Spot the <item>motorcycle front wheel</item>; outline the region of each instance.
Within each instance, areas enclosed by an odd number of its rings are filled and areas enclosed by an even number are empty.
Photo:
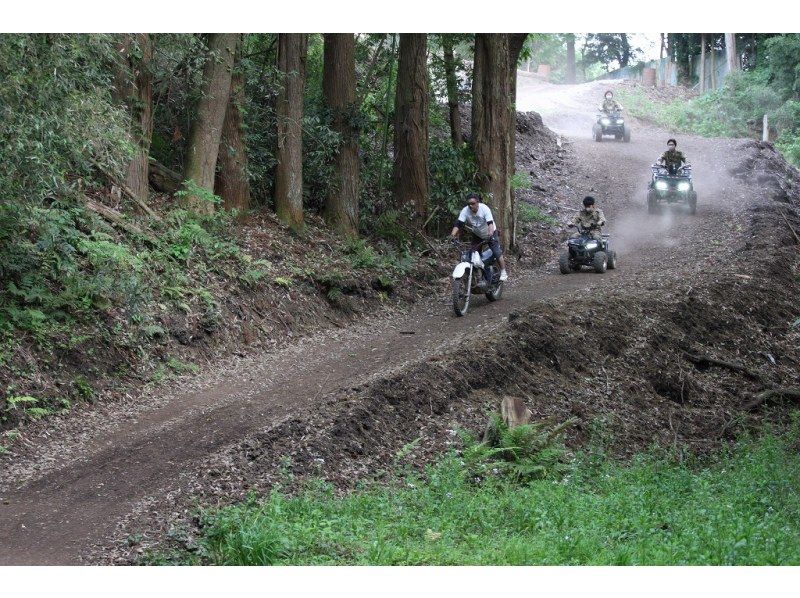
[[[453,308],[456,315],[460,317],[467,314],[470,298],[470,282],[469,277],[465,275],[457,279],[453,279],[452,284],[452,294]]]

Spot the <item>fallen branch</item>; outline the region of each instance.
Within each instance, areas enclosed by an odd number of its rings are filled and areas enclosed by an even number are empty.
[[[787,225],[791,231],[798,245],[799,243],[800,245],[800,238],[798,234],[789,221],[785,213],[782,209],[779,209],[780,213]]]
[[[121,213],[92,199],[86,198],[85,203],[86,207],[92,211],[98,214],[107,220],[113,225],[127,232],[138,235],[142,237],[152,244],[156,244],[156,239],[151,235],[139,227],[131,223],[126,221]]]
[[[745,405],[744,409],[749,411],[754,409],[771,400],[782,398],[788,398],[796,401],[800,401],[800,387],[790,387],[784,388],[770,389],[762,392],[755,396],[754,399]]]
[[[126,185],[122,181],[118,180],[116,176],[96,161],[92,160],[92,162],[98,170],[106,176],[111,182],[122,190],[122,192],[135,202],[148,216],[157,221],[161,222],[162,220],[147,204],[145,201],[140,198]]]
[[[739,372],[752,379],[761,381],[762,377],[745,366],[739,363],[726,361],[704,355],[692,354],[685,351],[684,355],[688,360],[697,365],[712,365]]]
[[[173,194],[179,190],[182,182],[180,174],[173,170],[167,167],[151,157],[149,161],[148,179],[151,186],[158,191]]]

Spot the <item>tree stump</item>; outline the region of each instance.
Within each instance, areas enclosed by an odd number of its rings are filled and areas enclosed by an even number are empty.
[[[520,398],[514,397],[505,397],[501,404],[501,414],[504,422],[509,428],[513,428],[522,425],[530,423],[532,412],[528,409]]]

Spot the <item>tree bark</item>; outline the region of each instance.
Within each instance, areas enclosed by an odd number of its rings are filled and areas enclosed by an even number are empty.
[[[197,105],[188,143],[184,170],[184,179],[191,181],[200,189],[213,193],[217,161],[223,125],[230,94],[233,63],[239,34],[216,34],[209,34],[208,45],[211,54],[204,67],[202,95]],[[213,203],[193,193],[189,193],[185,198],[186,206],[200,213],[212,213],[214,209]]]
[[[247,150],[242,129],[242,108],[245,102],[243,73],[235,67],[231,80],[231,90],[222,130],[222,134],[218,162],[219,162],[215,185],[215,192],[223,201],[223,205],[226,210],[236,209],[242,212],[247,211],[250,206],[250,187],[249,183]]]
[[[726,54],[729,72],[734,72],[739,70],[739,61],[737,53],[736,44],[735,33],[725,33],[725,40]]]
[[[359,174],[360,168],[358,148],[358,131],[353,125],[353,118],[357,112],[356,95],[355,38],[353,33],[324,34],[323,96],[327,107],[331,112],[333,119],[333,128],[342,138],[335,160],[335,180],[328,194],[324,214],[325,219],[329,225],[342,234],[349,236],[356,236],[358,232],[359,200]]]
[[[302,128],[303,108],[303,95],[305,83],[308,34],[296,33],[279,34],[278,43],[278,68],[283,78],[283,86],[277,101],[277,135],[278,139],[275,196],[276,213],[280,220],[294,229],[302,228],[304,223],[303,210]]]
[[[442,42],[443,56],[448,102],[451,133],[451,137],[454,147],[459,147],[463,144],[463,140],[461,128],[461,120],[459,110],[458,87],[454,50],[452,40],[448,34],[442,34]]]
[[[566,82],[570,84],[576,84],[576,70],[575,47],[575,34],[569,33],[566,38],[567,54],[567,67]]]
[[[151,65],[153,58],[153,46],[150,34],[146,33],[137,34],[124,34],[118,46],[119,58],[120,62],[115,73],[115,97],[126,105],[131,118],[131,137],[135,148],[134,154],[127,167],[124,183],[141,202],[148,200],[148,160],[153,128],[153,108],[152,104],[153,80]],[[138,45],[138,52],[134,52],[134,47]]]
[[[400,38],[398,71],[395,101],[394,162],[394,203],[398,207],[412,206],[414,211],[413,217],[420,222],[424,221],[426,215],[429,185],[428,178],[428,151],[429,147],[428,114],[429,107],[427,57],[427,34],[401,34]]]
[[[507,247],[510,242],[513,222],[510,186],[513,158],[510,153],[510,138],[513,122],[511,117],[512,113],[509,38],[509,34],[476,34],[473,89],[473,121],[472,136],[480,185],[486,196],[484,201],[491,206],[502,241]]]
[[[706,46],[706,34],[701,32],[701,39],[700,43],[701,47],[700,64],[699,75],[700,91],[701,93],[705,92],[706,87],[705,84],[705,68]]]
[[[520,54],[528,35],[527,33],[508,34],[509,42],[509,80],[510,118],[509,145],[508,153],[509,157],[509,178],[515,174],[516,121],[517,66]],[[515,250],[517,246],[516,239],[517,219],[516,198],[514,190],[511,186],[509,180],[509,191],[511,204],[510,225],[508,247]]]

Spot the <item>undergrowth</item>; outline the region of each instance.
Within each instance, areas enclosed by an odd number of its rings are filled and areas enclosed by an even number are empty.
[[[447,565],[530,564],[553,565],[743,565],[800,563],[800,460],[797,453],[799,419],[795,413],[793,431],[780,435],[767,431],[758,438],[749,437],[703,461],[654,450],[623,465],[604,456],[602,449],[588,448],[565,463],[557,442],[543,442],[542,430],[523,429],[494,447],[468,441],[463,451],[450,453],[420,476],[406,473],[390,486],[369,486],[339,497],[328,483],[311,481],[298,495],[289,496],[276,489],[265,497],[202,515],[202,537],[196,551],[178,557],[184,562],[242,565],[294,564]],[[538,438],[529,457],[555,450],[556,460],[544,458],[535,476],[519,476],[511,469],[476,478],[469,454],[482,453],[479,463],[508,462],[509,444],[521,444],[520,436]],[[150,557],[151,562],[175,562],[162,556]]]

